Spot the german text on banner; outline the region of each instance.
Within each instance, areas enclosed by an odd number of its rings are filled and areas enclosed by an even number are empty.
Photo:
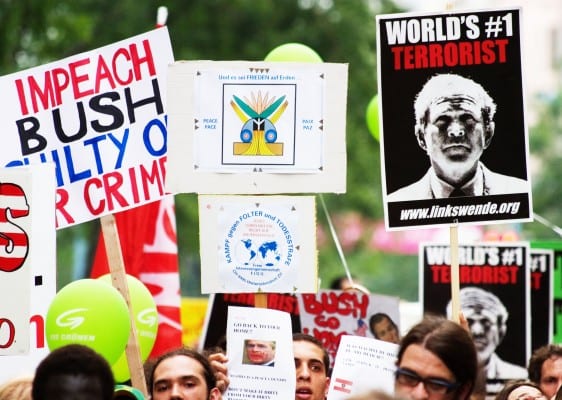
[[[38,363],[48,352],[45,339],[45,318],[48,306],[56,294],[56,239],[54,217],[55,187],[54,182],[54,167],[51,163],[40,166],[35,166],[0,169],[0,198],[2,202],[0,269],[0,382],[23,374],[32,375]]]
[[[377,42],[381,156],[386,228],[393,230],[456,223],[504,223],[508,221],[531,221],[532,207],[527,126],[525,108],[522,64],[520,8],[417,14],[412,13],[377,15]]]
[[[168,75],[169,133],[169,165],[165,188],[171,193],[242,194],[310,193],[328,192],[343,193],[346,189],[346,149],[345,140],[347,85],[347,65],[323,63],[179,61],[170,66]]]
[[[0,117],[3,122],[3,144],[0,150],[0,164],[6,167],[51,162],[56,165],[56,225],[60,228],[94,219],[101,216],[130,208],[156,200],[163,197],[166,154],[166,67],[174,60],[167,28],[163,27],[104,47],[0,78],[0,91],[2,95]]]
[[[201,293],[226,293],[261,292],[290,293],[317,292],[316,216],[315,199],[311,196],[225,196],[199,195],[201,274]]]

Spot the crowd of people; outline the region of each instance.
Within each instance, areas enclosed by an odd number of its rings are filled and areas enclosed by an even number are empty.
[[[360,395],[350,396],[349,400],[435,399],[454,400],[474,400],[488,398],[499,400],[562,400],[562,346],[552,344],[544,346],[534,351],[528,363],[528,379],[508,381],[496,396],[487,396],[480,381],[478,355],[470,330],[464,323],[458,324],[444,317],[427,315],[401,338],[398,348],[393,395],[376,389]],[[76,343],[51,351],[37,367],[34,376],[15,379],[0,385],[0,400],[89,400],[144,399],[137,389],[123,390],[124,386],[115,384],[110,365],[103,357],[88,347]],[[148,395],[151,400],[221,400],[230,383],[227,366],[228,356],[220,349],[203,352],[180,346],[146,363],[145,373]],[[330,356],[319,339],[305,333],[294,333],[293,338],[293,351],[296,375],[295,400],[326,400],[330,382]]]

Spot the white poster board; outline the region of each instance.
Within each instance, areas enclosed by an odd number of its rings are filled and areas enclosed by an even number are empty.
[[[3,322],[0,326],[0,381],[23,375],[32,375],[37,364],[48,352],[45,337],[45,318],[48,307],[56,293],[56,237],[54,217],[55,191],[55,173],[53,164],[35,166],[0,169],[0,195],[4,217],[1,226],[3,240],[12,240],[13,248],[3,242],[0,269],[0,317]]]
[[[3,122],[2,143],[0,150],[0,166],[15,166],[51,162],[56,165],[56,223],[58,228],[66,227],[157,200],[165,194],[164,185],[166,150],[166,80],[167,66],[174,60],[167,28],[163,27],[92,51],[79,54],[48,64],[1,77],[0,82],[1,103],[0,118]]]
[[[226,293],[261,292],[280,293],[317,292],[316,214],[314,196],[223,196],[201,195],[199,200],[201,274],[201,293]]]
[[[364,394],[373,390],[379,390],[390,394],[394,394],[394,376],[399,345],[375,339],[357,336],[345,335],[341,340],[331,378],[327,400],[344,400],[353,395]]]
[[[263,308],[235,307],[231,305],[228,309],[227,330],[227,352],[229,359],[228,365],[230,382],[228,389],[224,394],[225,400],[242,399],[282,400],[295,397],[296,376],[293,352],[292,332],[290,314],[285,312]],[[259,356],[260,350],[255,357],[248,354],[258,345],[267,345],[267,362],[264,355]]]
[[[345,132],[347,88],[347,65],[324,63],[289,63],[226,61],[179,61],[170,66],[168,76],[169,144],[166,189],[174,193],[227,194],[252,194],[346,192],[346,155]]]

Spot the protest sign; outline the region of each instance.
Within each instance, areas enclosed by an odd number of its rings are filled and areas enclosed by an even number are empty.
[[[480,362],[485,365],[483,371],[486,375],[486,389],[489,394],[497,393],[509,379],[527,379],[526,363],[530,355],[530,289],[529,245],[523,242],[483,242],[476,244],[463,244],[458,246],[459,276],[460,290],[459,295],[460,307],[468,323],[474,339]],[[451,316],[451,296],[450,245],[422,243],[420,247],[420,297],[425,312]]]
[[[554,263],[554,250],[536,249],[530,249],[530,291],[531,309],[531,352],[542,346],[552,343],[553,321],[554,317],[553,312],[553,291],[552,282]]]
[[[0,169],[0,196],[3,205],[2,232],[2,245],[0,271],[0,381],[25,374],[32,375],[37,365],[49,352],[45,339],[45,318],[48,307],[56,292],[56,241],[54,215],[55,191],[55,179],[54,164],[46,164],[39,166],[34,166]]]
[[[373,390],[379,390],[392,395],[394,391],[394,378],[398,349],[399,345],[379,340],[365,337],[349,335],[343,335],[337,353],[336,361],[332,371],[327,400],[344,400],[354,395],[364,394]]]
[[[552,343],[562,343],[562,241],[558,240],[539,240],[530,242],[533,249],[548,249],[554,251],[554,256],[553,269],[551,270],[552,280],[552,296],[553,318]]]
[[[317,292],[316,217],[314,197],[308,196],[199,196],[200,242],[201,252],[201,293],[276,292],[280,293]]]
[[[525,115],[520,32],[520,9],[498,9],[482,11],[467,11],[417,14],[413,13],[377,15],[377,43],[381,156],[386,228],[391,229],[460,223],[530,221],[532,212],[527,129]]]
[[[291,322],[290,315],[285,312],[261,308],[235,307],[231,305],[228,309],[227,332],[227,352],[229,359],[228,364],[230,383],[227,390],[224,394],[225,400],[240,399],[258,399],[269,400],[293,398],[295,394],[296,376],[293,348]]]
[[[217,346],[224,348],[226,339],[226,331],[227,311],[229,306],[250,307],[254,307],[255,303],[255,293],[217,293],[210,295],[202,330],[199,344],[200,350],[211,348]],[[267,293],[267,308],[286,312],[290,314],[293,333],[300,332],[301,328],[297,295],[292,294],[274,293]]]
[[[321,290],[316,294],[303,293],[299,297],[299,307],[302,332],[309,334],[319,339],[330,355],[332,366],[334,361],[341,338],[345,335],[353,335],[374,338],[369,325],[372,316],[379,313],[385,313],[396,326],[398,335],[400,325],[399,304],[399,298],[395,297],[375,294],[367,294],[357,291]]]
[[[166,67],[174,60],[167,28],[163,27],[98,49],[73,56],[48,64],[1,77],[0,90],[3,94],[0,115],[4,124],[0,163],[8,167],[49,162],[55,163],[57,192],[56,203],[56,226],[60,228],[80,223],[156,200],[163,196],[166,155]]]
[[[346,171],[345,121],[347,90],[347,64],[318,63],[217,61],[179,61],[170,66],[168,77],[169,97],[169,145],[166,190],[175,193],[191,192],[209,194],[252,194],[345,192]]]

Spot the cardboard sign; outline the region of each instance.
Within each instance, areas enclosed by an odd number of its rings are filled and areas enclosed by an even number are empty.
[[[345,124],[347,87],[347,65],[326,63],[244,62],[178,61],[169,67],[169,159],[166,189],[173,193],[232,194],[252,194],[346,192],[346,168]]]
[[[2,248],[0,261],[0,382],[21,375],[32,375],[38,363],[48,352],[45,339],[45,318],[48,307],[56,293],[56,239],[54,217],[55,189],[55,178],[54,167],[51,163],[38,166],[19,167],[0,170],[0,197],[2,201]]]
[[[525,114],[520,31],[520,9],[498,9],[486,11],[467,11],[419,14],[410,13],[377,15],[377,42],[381,156],[386,228],[394,230],[459,222],[463,223],[531,221],[532,209],[527,128]],[[444,104],[454,104],[447,109]]]
[[[336,361],[332,372],[327,400],[345,400],[354,395],[361,395],[373,390],[383,391],[391,395],[394,393],[394,383],[398,348],[397,344],[387,342],[370,338],[350,335],[343,335],[337,353]]]
[[[166,67],[174,60],[167,28],[163,27],[98,49],[0,78],[0,91],[3,95],[0,116],[3,122],[3,144],[0,150],[0,164],[7,167],[52,162],[56,167],[56,223],[58,228],[66,227],[157,200],[165,194],[164,183],[166,152]]]
[[[530,249],[530,266],[531,326],[531,352],[542,346],[552,343],[553,323],[553,284],[554,254],[554,250],[538,249]]]
[[[527,379],[526,365],[530,355],[530,291],[529,244],[522,242],[483,242],[476,244],[461,244],[458,248],[460,290],[459,295],[460,307],[469,324],[479,357],[485,366],[487,394],[497,393],[509,379]],[[425,312],[451,316],[451,299],[450,248],[448,244],[420,244],[420,297]]]
[[[229,360],[228,364],[230,383],[227,390],[223,395],[226,400],[238,399],[242,398],[247,399],[279,400],[293,397],[295,393],[296,379],[295,363],[293,355],[293,347],[291,323],[290,315],[286,312],[261,308],[252,309],[245,307],[236,307],[232,306],[228,308],[227,333],[227,352]]]
[[[202,271],[201,288],[202,293],[236,293],[247,292],[284,293],[317,292],[317,277],[315,205],[313,196],[199,196],[199,205],[201,256]]]
[[[356,291],[326,290],[321,290],[316,294],[302,294],[299,298],[299,304],[302,332],[309,334],[319,339],[330,355],[332,367],[341,338],[345,335],[353,335],[374,338],[370,325],[370,320],[373,315],[380,313],[386,314],[395,324],[398,332],[400,327],[399,298],[384,295],[368,294]]]
[[[218,293],[216,294],[211,294],[209,298],[209,304],[207,308],[199,345],[200,350],[216,347],[225,348],[227,312],[229,306],[255,307],[255,293]],[[297,295],[292,294],[274,293],[267,293],[267,308],[286,312],[290,314],[293,333],[300,332],[301,328]]]

